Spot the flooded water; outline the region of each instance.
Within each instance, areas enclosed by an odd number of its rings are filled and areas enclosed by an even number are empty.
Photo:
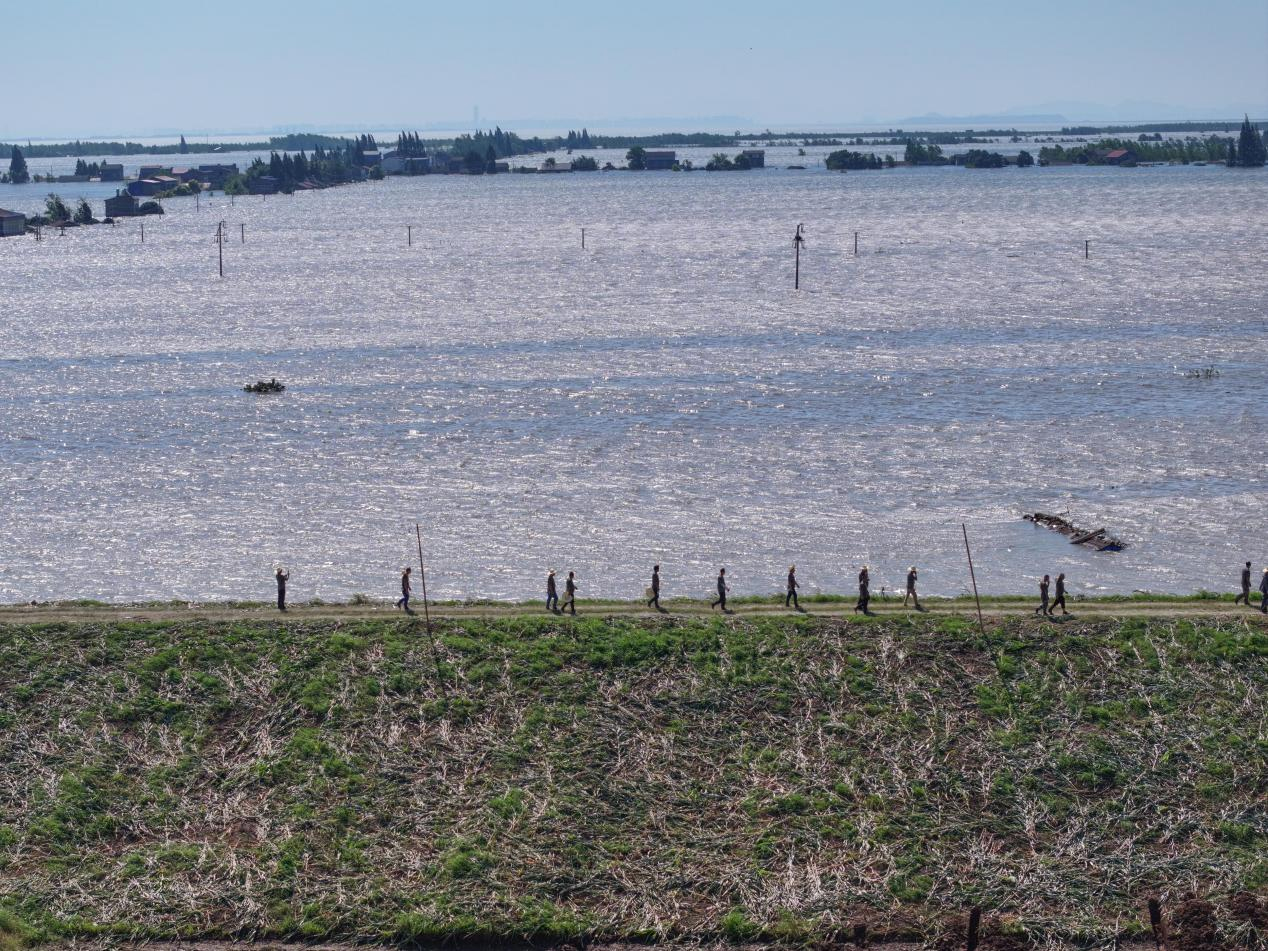
[[[539,597],[546,568],[577,569],[583,596],[638,596],[654,561],[662,562],[666,594],[705,595],[724,564],[735,593],[776,591],[794,561],[806,590],[849,591],[859,564],[871,563],[874,587],[900,585],[908,564],[920,564],[923,590],[953,595],[969,588],[960,525],[967,522],[983,591],[1031,592],[1036,574],[1065,570],[1074,592],[1229,588],[1243,560],[1268,561],[1263,519],[1268,387],[1268,171],[1181,168],[919,169],[833,174],[820,170],[397,179],[287,197],[167,201],[166,217],[105,227],[0,241],[0,599],[268,598],[274,564],[290,566],[294,599],[390,595],[422,522],[433,597]],[[1131,546],[1120,554],[1094,553],[1020,519],[1037,508],[1119,535]],[[281,397],[248,396],[242,384],[274,376],[288,385]],[[805,222],[800,292],[793,292],[793,228]],[[216,222],[226,222],[225,279],[217,277]],[[0,207],[31,205],[0,185]],[[1193,380],[1185,372],[1210,367],[1219,375]]]

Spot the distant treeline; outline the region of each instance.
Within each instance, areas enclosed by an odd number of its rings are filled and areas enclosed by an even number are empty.
[[[1230,120],[1204,121],[1157,122],[1134,125],[1080,126],[1062,127],[1061,134],[1074,135],[1107,135],[1158,132],[1169,133],[1232,132],[1242,124],[1231,118]],[[1268,122],[1260,121],[1251,124],[1261,132],[1268,128]]]
[[[68,157],[113,155],[151,155],[184,154],[190,151],[201,153],[220,151],[288,151],[311,150],[318,147],[331,148],[342,148],[351,140],[319,134],[289,134],[262,141],[246,142],[196,143],[192,148],[178,143],[163,145],[145,145],[134,142],[100,141],[77,141],[57,144],[31,144],[21,148],[26,157]],[[0,144],[0,150],[10,150],[11,144]]]
[[[592,135],[585,129],[554,136],[524,138],[497,128],[452,138],[422,139],[417,132],[401,134],[397,144],[405,154],[423,154],[450,149],[462,154],[472,151],[484,157],[490,147],[498,158],[568,149],[615,149],[671,147],[735,148],[747,143],[795,142],[803,146],[878,145],[904,145],[908,142],[943,145],[977,144],[1000,138],[1019,142],[1026,137],[1050,135],[1111,136],[1121,134],[1235,132],[1240,124],[1237,120],[1155,122],[1130,125],[1067,126],[1060,129],[1022,132],[1014,128],[947,131],[893,129],[862,132],[774,132],[769,129],[759,133],[666,132],[650,135]],[[155,155],[238,151],[281,152],[311,151],[317,148],[345,150],[363,137],[346,138],[314,133],[291,133],[259,141],[186,143],[150,145],[126,141],[77,141],[54,144],[33,144],[22,148],[27,157],[71,157],[109,155]],[[1259,132],[1268,127],[1268,121],[1251,123]],[[0,150],[10,150],[13,145],[0,143]]]
[[[1229,145],[1236,140],[1230,137],[1209,136],[1204,138],[1188,137],[1184,139],[1144,142],[1132,139],[1104,138],[1094,142],[1066,147],[1059,145],[1045,146],[1040,149],[1039,158],[1042,163],[1106,164],[1106,153],[1118,150],[1126,150],[1134,154],[1137,162],[1219,162],[1228,159]]]

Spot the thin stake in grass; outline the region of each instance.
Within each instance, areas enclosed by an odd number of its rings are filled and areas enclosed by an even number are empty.
[[[974,568],[971,556],[966,526],[962,522],[962,529],[974,595],[976,603],[980,632],[985,638],[984,622],[982,614],[981,604],[976,583]]]
[[[1158,951],[1167,951],[1166,937],[1167,938],[1166,928],[1162,918],[1159,899],[1151,897],[1148,901],[1148,910],[1152,934]]]

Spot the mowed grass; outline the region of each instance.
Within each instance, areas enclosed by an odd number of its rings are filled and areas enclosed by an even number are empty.
[[[0,948],[68,936],[338,938],[411,944],[454,939],[768,941],[797,945],[837,938],[863,923],[874,936],[935,938],[973,904],[997,914],[1001,929],[1036,939],[1103,940],[1140,933],[1145,898],[1203,895],[1222,909],[1240,893],[1268,894],[1268,633],[1258,619],[1144,619],[1058,624],[1010,618],[987,626],[957,616],[849,621],[780,616],[737,619],[532,617],[438,622],[434,652],[422,623],[408,619],[315,622],[114,622],[0,627]],[[1228,916],[1219,926],[1241,938],[1249,926]]]

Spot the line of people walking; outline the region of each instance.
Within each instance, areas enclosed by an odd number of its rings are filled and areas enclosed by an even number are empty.
[[[1252,563],[1247,561],[1241,573],[1241,592],[1235,599],[1234,604],[1242,603],[1250,607],[1252,568]],[[1258,588],[1261,598],[1259,609],[1262,613],[1268,614],[1268,566],[1263,571]]]
[[[1040,602],[1033,613],[1047,617],[1055,616],[1057,609],[1068,616],[1066,574],[1060,573],[1056,576],[1054,592],[1052,578],[1046,573],[1038,583]],[[576,598],[578,583],[574,571],[568,571],[564,585],[564,599],[560,600],[555,569],[549,569],[546,581],[546,608],[553,613],[576,615]],[[863,565],[858,574],[858,598],[852,612],[870,616],[870,566]],[[645,592],[647,606],[661,613],[667,613],[660,601],[662,586],[660,564],[654,564],[650,584]],[[400,596],[395,602],[395,607],[411,615],[415,613],[410,605],[412,593],[412,566],[402,569],[400,580]],[[721,567],[716,580],[716,598],[710,603],[710,610],[718,609],[725,614],[734,613],[727,607],[727,596],[730,591],[725,567]],[[800,587],[795,564],[788,568],[784,606],[805,613],[799,602],[798,593]],[[916,611],[925,612],[918,598],[918,569],[913,565],[908,570],[903,604],[905,608],[910,601]],[[1251,607],[1252,581],[1252,562],[1246,561],[1240,577],[1240,592],[1233,602]],[[275,569],[278,611],[285,612],[290,571],[278,565]],[[1268,566],[1263,571],[1258,587],[1260,598],[1259,611],[1268,615]]]

